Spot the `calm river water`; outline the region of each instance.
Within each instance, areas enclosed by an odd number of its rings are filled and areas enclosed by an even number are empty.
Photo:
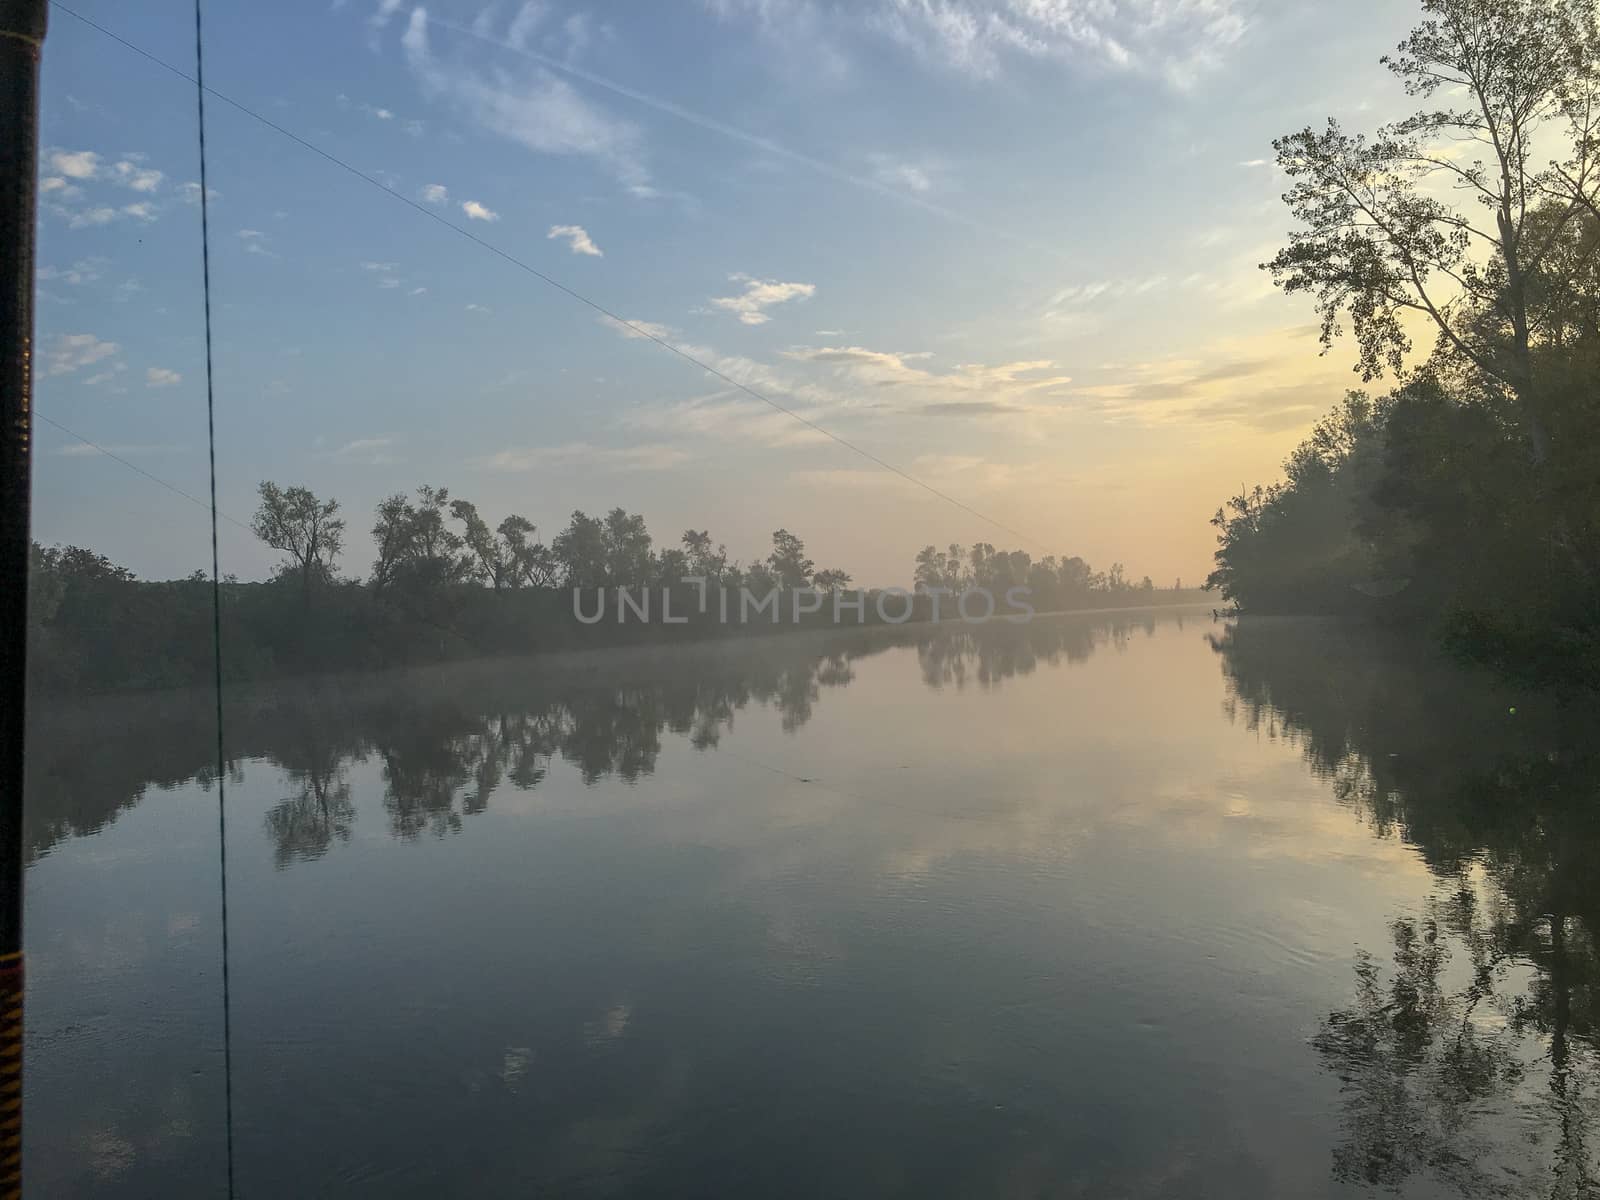
[[[234,1143],[240,1197],[1190,1197],[1591,1195],[1600,1149],[1594,922],[1600,919],[1600,723],[1575,707],[1511,693],[1395,640],[1311,621],[1237,621],[1174,611],[1039,619],[1027,626],[908,628],[461,667],[297,685],[230,698],[228,802]],[[47,1198],[221,1196],[225,1170],[217,822],[208,700],[167,695],[38,712],[31,765],[26,1155],[30,1189]]]

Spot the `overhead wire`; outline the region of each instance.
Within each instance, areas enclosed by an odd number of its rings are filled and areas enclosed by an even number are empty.
[[[602,316],[633,335],[650,342],[769,407],[973,517],[1040,550],[1043,542],[981,511],[825,427],[659,335],[647,326],[627,319],[608,306],[589,297],[479,235],[395,190],[392,186],[227,95],[58,0],[50,0],[53,7],[198,88],[246,116],[373,187],[422,216],[491,253]]]
[[[35,416],[102,455],[122,465],[171,492],[207,511],[213,511],[212,505],[162,478],[148,471],[104,446],[88,438],[45,414],[36,411]],[[217,511],[216,516],[248,532],[253,532],[250,526],[226,513]]]

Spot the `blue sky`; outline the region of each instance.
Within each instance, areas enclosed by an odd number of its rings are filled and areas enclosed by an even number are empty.
[[[391,197],[217,100],[208,109],[220,510],[248,521],[258,480],[302,483],[341,500],[351,527],[344,571],[365,572],[372,507],[383,496],[428,481],[474,501],[489,518],[521,511],[549,537],[575,508],[642,510],[659,539],[703,527],[748,559],[780,524],[800,533],[817,559],[873,584],[903,583],[921,544],[1020,540],[892,474],[634,334],[396,199],[403,196],[1028,538],[1021,548],[1125,562],[1131,575],[1199,580],[1210,562],[1209,512],[1238,484],[1263,478],[1354,378],[1347,348],[1319,359],[1308,304],[1274,294],[1258,269],[1287,231],[1269,139],[1332,114],[1363,128],[1401,112],[1404,98],[1375,61],[1414,20],[1411,5],[1368,0],[1342,5],[1195,0],[727,0],[640,3],[234,2],[207,4],[207,81],[219,91],[387,184]],[[179,488],[203,497],[207,479],[193,86],[58,11],[46,44],[39,256],[39,412]],[[87,544],[149,576],[183,575],[208,562],[204,511],[44,423],[36,466],[35,530],[40,541]],[[193,70],[192,8],[183,0],[128,5],[82,0],[78,10],[159,57]],[[260,577],[274,555],[225,522],[223,570]]]

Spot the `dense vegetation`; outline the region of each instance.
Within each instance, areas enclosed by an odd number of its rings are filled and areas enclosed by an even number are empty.
[[[1217,513],[1216,569],[1207,581],[1243,611],[1368,611],[1438,627],[1459,651],[1532,676],[1600,681],[1600,260],[1600,43],[1593,0],[1426,0],[1423,22],[1385,63],[1412,96],[1461,107],[1426,108],[1367,137],[1347,133],[1334,121],[1277,140],[1277,161],[1293,184],[1284,198],[1300,226],[1268,268],[1286,292],[1310,292],[1319,308],[1325,347],[1349,327],[1365,380],[1394,376],[1398,385],[1384,395],[1353,392],[1287,460],[1284,481],[1232,496]],[[1412,363],[1412,333],[1421,328],[1434,338],[1430,356]]]
[[[704,530],[686,530],[678,545],[657,548],[642,516],[617,508],[601,518],[578,512],[546,545],[531,522],[512,514],[492,529],[474,506],[430,485],[380,502],[371,533],[377,556],[364,580],[339,577],[346,527],[337,501],[265,481],[252,525],[259,538],[284,555],[272,580],[252,584],[230,578],[222,587],[223,668],[230,681],[612,644],[834,622],[830,604],[793,622],[796,589],[847,590],[853,581],[846,571],[816,567],[800,537],[780,528],[766,557],[741,565]],[[206,682],[212,669],[211,587],[203,572],[181,581],[146,582],[89,549],[35,547],[31,575],[31,658],[34,686],[49,691],[166,687]],[[1100,573],[1078,558],[1040,560],[980,543],[971,547],[927,548],[916,557],[913,586],[956,593],[979,587],[1001,597],[1014,585],[1032,588],[1030,603],[1038,612],[1171,601],[1178,594],[1126,581],[1121,565]],[[640,597],[649,588],[659,616],[663,588],[682,624],[617,619],[616,590]],[[702,613],[699,581],[733,595],[726,625],[714,600]],[[780,603],[746,616],[737,600],[742,588],[760,599],[777,590]],[[842,622],[880,623],[874,592],[868,590],[861,614],[843,609]],[[574,616],[573,589],[584,589],[587,616],[605,604],[605,618],[587,625]],[[918,598],[910,619],[934,616],[930,599]],[[903,600],[887,607],[896,620],[905,609]]]

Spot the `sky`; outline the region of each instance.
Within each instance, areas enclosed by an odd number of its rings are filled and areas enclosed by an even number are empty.
[[[1375,60],[1415,22],[1415,6],[1392,0],[731,0],[608,3],[361,0],[206,1],[206,82],[255,117],[214,97],[207,108],[218,494],[223,572],[264,578],[277,558],[246,531],[262,479],[338,498],[349,526],[342,573],[366,574],[374,505],[426,482],[474,502],[491,523],[517,511],[553,537],[574,509],[642,511],[660,544],[703,528],[745,561],[764,553],[779,526],[802,536],[813,558],[873,586],[906,585],[919,547],[981,541],[1197,584],[1211,565],[1210,514],[1242,485],[1275,478],[1285,454],[1358,378],[1348,342],[1321,357],[1311,302],[1276,292],[1262,270],[1290,230],[1270,139],[1332,116],[1363,130],[1404,113],[1405,96]],[[36,540],[88,546],[153,579],[209,568],[207,456],[197,132],[194,85],[55,8],[45,50],[38,258]],[[171,65],[194,71],[193,9],[188,0],[75,0],[72,8]]]

